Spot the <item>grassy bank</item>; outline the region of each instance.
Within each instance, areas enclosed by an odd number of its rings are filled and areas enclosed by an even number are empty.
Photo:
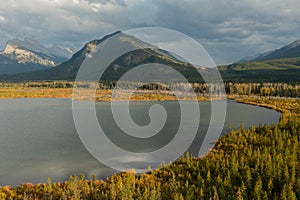
[[[257,105],[268,106],[283,112],[279,125],[256,127],[247,130],[242,127],[238,130],[234,130],[218,140],[214,149],[202,158],[194,158],[188,155],[168,166],[137,176],[133,171],[114,175],[105,180],[91,179],[86,179],[82,176],[72,176],[69,181],[61,183],[50,183],[33,185],[29,183],[14,187],[6,186],[0,188],[0,199],[296,199],[300,199],[300,149],[299,145],[300,139],[300,101],[296,99],[275,99],[245,98],[238,101]]]

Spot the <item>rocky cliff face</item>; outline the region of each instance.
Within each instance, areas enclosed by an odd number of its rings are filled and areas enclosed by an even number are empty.
[[[1,54],[10,58],[11,59],[16,61],[21,64],[29,63],[33,63],[45,66],[50,66],[52,67],[59,63],[57,63],[53,60],[44,56],[39,55],[39,53],[33,52],[31,51],[12,44],[8,43],[5,48],[3,52]]]
[[[72,56],[73,52],[71,49],[59,47],[59,46],[46,47],[36,41],[26,38],[24,40],[14,39],[8,41],[4,49],[0,54],[0,74],[7,73],[16,73],[44,69],[58,65],[63,62],[68,60]]]

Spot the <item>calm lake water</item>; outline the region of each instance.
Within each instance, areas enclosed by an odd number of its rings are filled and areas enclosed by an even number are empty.
[[[88,178],[94,174],[98,177],[106,177],[116,172],[102,164],[89,154],[80,140],[74,125],[72,113],[72,102],[68,99],[6,99],[0,101],[0,185],[14,185],[26,182],[46,182],[48,177],[53,181],[64,181],[74,173],[84,173]],[[100,102],[96,104],[97,115],[101,125],[111,141],[121,144],[121,148],[135,152],[148,152],[162,147],[168,143],[174,137],[180,120],[180,109],[176,102],[158,102],[167,109],[168,115],[167,121],[160,133],[160,137],[153,137],[149,139],[135,139],[128,137],[120,136],[121,129],[113,122],[109,103]],[[278,122],[281,114],[273,110],[255,106],[240,104],[233,101],[228,101],[227,106],[227,113],[223,134],[232,129],[236,129],[242,124],[246,127],[250,127],[253,125],[274,124]],[[188,151],[196,156],[203,139],[203,135],[206,131],[210,116],[210,102],[199,102],[201,118],[198,133]],[[150,120],[148,110],[154,102],[130,102],[130,110],[133,120],[139,125],[144,126],[148,124]],[[187,123],[185,128],[188,140],[190,128]],[[125,158],[119,158],[121,162]]]

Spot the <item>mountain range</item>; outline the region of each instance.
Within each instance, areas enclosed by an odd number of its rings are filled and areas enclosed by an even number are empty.
[[[276,59],[285,58],[289,58],[300,57],[300,40],[297,40],[285,46],[274,50],[272,50],[262,53],[252,56],[248,56],[236,62],[239,63],[246,62],[259,61]]]
[[[107,39],[116,35],[118,36],[115,39],[118,44],[119,49],[125,48],[129,49],[136,46],[139,50],[132,51],[125,54],[116,59],[107,69],[103,75],[101,80],[117,80],[127,71],[136,66],[148,63],[156,63],[165,64],[178,70],[182,74],[187,77],[193,78],[193,76],[196,72],[193,66],[180,60],[173,55],[164,50],[159,49],[144,42],[133,36],[118,31],[116,32],[105,36],[101,39],[91,41],[84,45],[84,47],[77,52],[67,61],[62,63],[57,66],[50,69],[14,74],[6,74],[0,75],[0,80],[22,81],[25,80],[74,80],[79,69],[79,68],[88,55],[95,50],[95,48]],[[148,48],[138,48],[145,46]],[[92,71],[90,75],[94,74]]]
[[[102,80],[112,81],[117,80],[126,72],[136,66],[148,63],[157,63],[167,65],[175,69],[192,82],[203,81],[199,76],[194,67],[179,57],[171,53],[153,46],[130,35],[118,31],[105,36],[101,39],[91,41],[86,44],[69,59],[66,59],[71,52],[65,49],[61,51],[55,50],[56,55],[52,50],[43,46],[37,47],[36,43],[26,38],[22,43],[18,40],[8,43],[7,47],[12,46],[22,50],[26,49],[29,55],[25,58],[21,56],[15,56],[16,52],[6,48],[0,55],[5,56],[9,55],[20,64],[36,63],[30,66],[38,65],[44,69],[27,72],[11,74],[0,74],[0,80],[13,81],[40,80],[74,80],[81,65],[84,61],[96,48],[99,45],[105,44],[104,41],[111,37],[116,37],[120,49],[125,48],[147,46],[147,48],[140,48],[137,50],[129,52],[121,56],[112,62],[106,70],[102,77]],[[217,66],[220,72],[224,81],[240,82],[265,81],[270,81],[295,82],[299,82],[300,72],[300,41],[298,40],[284,47],[246,59],[244,59],[239,62],[224,66]],[[203,72],[209,72],[209,68],[203,67],[197,68]],[[54,67],[55,63],[61,63]],[[92,71],[91,76],[96,73]],[[26,45],[22,44],[26,41]],[[32,48],[29,44],[28,43],[32,44]],[[98,66],[101,67],[101,62]],[[36,56],[31,57],[32,54]]]
[[[11,74],[24,72],[44,69],[48,69],[58,65],[59,64],[68,60],[72,56],[73,52],[70,48],[64,48],[57,46],[46,47],[38,42],[28,38],[23,39],[25,40],[13,39],[8,41],[4,49],[0,54],[0,74]]]

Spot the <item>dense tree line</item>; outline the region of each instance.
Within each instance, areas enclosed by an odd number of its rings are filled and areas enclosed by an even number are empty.
[[[225,85],[219,84],[193,83],[189,84],[183,83],[168,83],[170,84],[153,83],[145,84],[137,82],[119,82],[117,83],[112,81],[110,82],[103,82],[99,83],[99,89],[114,89],[117,85],[117,88],[124,89],[133,89],[135,88],[147,90],[170,90],[190,92],[189,88],[192,88],[194,92],[201,94],[207,94],[218,95],[224,92],[227,94],[249,95],[270,96],[296,97],[300,97],[300,84],[296,83],[292,84],[293,83],[237,83],[227,82],[223,84]]]
[[[225,90],[226,94],[236,95],[234,94],[243,95],[275,96],[290,97],[300,97],[300,83],[239,83],[225,82],[224,85],[218,84],[194,83],[189,84],[183,83],[171,83],[167,84],[157,83],[148,83],[146,84],[138,82],[124,82],[106,81],[102,81],[97,84],[90,82],[76,82],[76,83],[68,81],[45,81],[41,82],[8,83],[0,82],[0,87],[27,87],[50,88],[71,88],[75,87],[88,88],[94,88],[96,87],[101,90],[111,90],[116,88],[125,90],[128,89],[153,90],[165,90],[172,91],[170,90],[190,92],[189,88],[192,88],[194,92],[201,94],[208,95],[208,94],[217,95],[222,94]]]
[[[252,94],[264,96],[275,96],[294,97],[300,97],[300,85],[296,83],[292,84],[284,83],[225,83],[226,93],[230,94],[251,95]]]
[[[104,180],[98,180],[94,177],[87,181],[83,176],[72,176],[68,182],[58,183],[51,183],[50,179],[48,183],[34,185],[27,183],[14,188],[7,186],[0,188],[0,199],[126,199],[215,199],[274,199],[283,200],[288,199],[293,200],[300,199],[300,149],[299,145],[300,139],[300,101],[295,99],[278,99],[261,98],[242,100],[249,103],[272,107],[284,112],[278,125],[254,127],[246,129],[241,126],[238,130],[234,130],[219,139],[215,147],[202,158],[194,158],[188,154],[174,163],[148,173],[137,175],[132,171],[126,173],[116,174]]]

